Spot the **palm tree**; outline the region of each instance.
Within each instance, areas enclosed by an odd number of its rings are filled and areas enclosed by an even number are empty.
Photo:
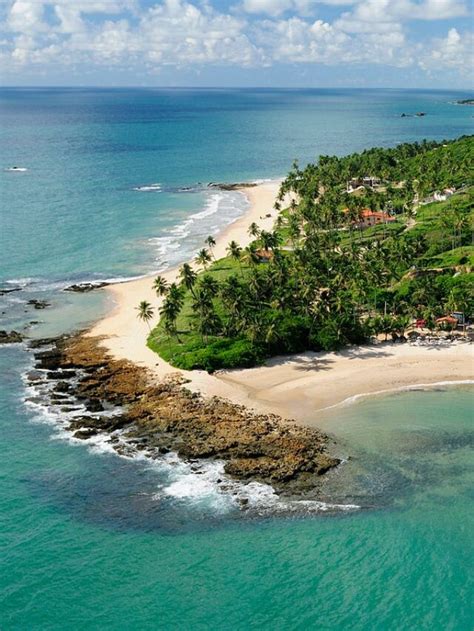
[[[243,274],[241,266],[241,264],[242,248],[240,247],[236,241],[232,240],[229,244],[226,250],[231,258],[238,262],[239,264],[241,274]]]
[[[168,283],[164,277],[160,275],[158,275],[154,280],[153,284],[153,288],[155,291],[158,297],[166,295],[166,294],[168,290]]]
[[[202,248],[198,253],[195,258],[195,262],[199,265],[200,265],[205,269],[207,268],[208,264],[212,261],[212,257],[210,255],[208,250],[204,248]]]
[[[226,250],[228,252],[229,256],[236,260],[240,260],[242,250],[238,243],[234,240],[232,240],[227,247]]]
[[[213,236],[211,235],[210,235],[206,238],[205,242],[207,246],[208,246],[212,257],[214,258],[213,249],[216,245],[216,242]]]
[[[262,246],[265,251],[267,251],[270,249],[275,249],[278,245],[279,239],[276,233],[263,230],[261,230],[259,238]]]
[[[209,274],[205,274],[200,281],[199,285],[199,289],[201,293],[205,294],[207,296],[211,299],[216,296],[219,290],[219,285],[218,281]]]
[[[154,310],[150,303],[144,300],[139,303],[138,307],[136,307],[138,313],[137,317],[148,325],[149,330],[151,331],[150,322],[154,314]]]
[[[248,230],[248,234],[253,237],[257,238],[258,237],[260,233],[260,229],[258,225],[254,222],[252,222],[249,227]]]
[[[183,290],[175,284],[177,283],[171,283],[168,293],[161,307],[159,312],[164,321],[165,328],[169,335],[174,334],[177,336],[176,322],[184,303]]]
[[[197,278],[197,274],[187,262],[179,269],[179,276],[183,285],[192,293],[193,297],[195,297],[194,286],[196,282]]]
[[[173,304],[175,305],[179,312],[183,306],[184,302],[184,293],[181,287],[179,287],[176,283],[172,283],[169,288],[167,299]]]

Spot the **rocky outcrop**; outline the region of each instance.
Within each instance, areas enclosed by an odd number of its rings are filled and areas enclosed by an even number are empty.
[[[226,191],[231,191],[238,190],[244,188],[249,188],[258,186],[253,182],[243,182],[239,183],[209,183],[207,187],[215,188]]]
[[[0,344],[20,343],[24,340],[24,336],[18,332],[13,330],[9,332],[5,330],[0,330]]]
[[[256,414],[243,407],[219,398],[205,399],[186,388],[185,380],[177,374],[158,384],[151,384],[147,371],[127,361],[110,359],[95,338],[77,336],[69,339],[60,339],[55,342],[54,348],[36,353],[36,369],[46,368],[59,379],[53,391],[59,395],[66,393],[82,401],[91,413],[74,419],[70,427],[78,438],[88,438],[96,431],[109,432],[124,428],[126,439],[137,448],[164,453],[175,451],[185,459],[218,458],[224,460],[226,473],[235,478],[270,483],[280,491],[291,489],[292,493],[313,488],[322,474],[339,464],[339,460],[327,454],[328,438],[317,430],[301,426],[272,414]],[[113,415],[100,413],[107,406],[120,406],[120,413]],[[74,370],[82,377],[68,380]],[[64,404],[60,395],[57,404]]]
[[[31,299],[27,301],[27,304],[33,306],[35,309],[40,310],[44,309],[52,305],[45,300]]]
[[[22,288],[21,287],[5,288],[1,287],[3,288],[0,288],[0,296],[15,292],[20,291],[21,291]]]
[[[89,282],[74,284],[67,287],[63,290],[66,291],[81,293],[85,293],[108,286],[110,283],[103,281],[99,282]]]

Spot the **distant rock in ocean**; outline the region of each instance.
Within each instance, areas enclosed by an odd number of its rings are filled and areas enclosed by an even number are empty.
[[[64,289],[64,291],[69,291],[73,292],[82,293],[93,291],[93,290],[102,288],[109,285],[110,283],[103,281],[99,282],[89,282],[74,284],[69,286]]]
[[[215,188],[226,191],[238,190],[238,189],[255,187],[258,185],[254,182],[229,183],[211,183],[207,184],[209,188]]]
[[[24,336],[18,332],[13,330],[9,332],[5,330],[0,330],[0,344],[4,344],[19,343],[24,340]]]

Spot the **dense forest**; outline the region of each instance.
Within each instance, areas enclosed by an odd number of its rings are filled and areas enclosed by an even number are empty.
[[[474,313],[473,278],[474,189],[473,185],[474,135],[453,141],[404,144],[388,149],[376,148],[344,157],[321,156],[317,162],[301,169],[296,162],[282,184],[276,206],[280,212],[272,232],[262,231],[256,223],[248,227],[253,240],[246,249],[231,241],[226,258],[214,261],[211,236],[196,258],[194,267],[186,263],[180,270],[179,281],[170,285],[161,277],[155,278],[156,295],[163,296],[159,323],[149,336],[148,345],[173,365],[186,369],[203,368],[211,371],[226,367],[253,366],[271,355],[309,350],[334,350],[349,344],[364,342],[377,335],[401,336],[420,318],[428,330],[447,325],[436,319],[460,311],[468,318]],[[152,317],[154,306],[144,302],[138,307],[138,316],[147,321]]]

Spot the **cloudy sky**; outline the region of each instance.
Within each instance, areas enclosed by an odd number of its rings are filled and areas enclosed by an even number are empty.
[[[473,0],[0,0],[0,77],[4,85],[254,86],[436,87],[470,88],[474,85],[473,54]]]

